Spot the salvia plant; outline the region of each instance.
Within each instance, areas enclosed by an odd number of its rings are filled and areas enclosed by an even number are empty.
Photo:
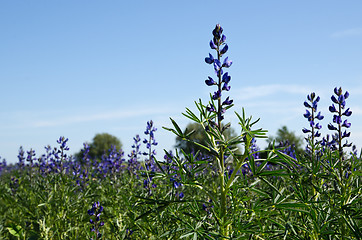
[[[362,239],[361,156],[357,147],[351,143],[351,124],[349,118],[353,111],[346,105],[350,94],[339,87],[334,88],[329,108],[330,118],[318,106],[323,100],[314,92],[308,94],[304,103],[306,124],[302,131],[305,137],[306,149],[302,152],[295,152],[293,147],[286,141],[273,144],[270,150],[259,150],[258,139],[266,137],[267,131],[256,127],[258,121],[246,115],[245,110],[234,113],[239,126],[233,126],[225,120],[225,114],[231,112],[233,107],[231,75],[228,70],[234,65],[228,56],[229,47],[223,29],[218,23],[213,30],[209,44],[211,52],[207,54],[205,61],[211,68],[211,74],[202,81],[211,88],[208,100],[195,101],[196,112],[187,107],[183,116],[201,128],[205,141],[194,140],[193,135],[198,133],[191,129],[183,131],[175,120],[171,119],[172,127],[163,127],[201,151],[176,149],[157,156],[155,149],[157,129],[153,120],[147,122],[144,136],[138,135],[134,136],[131,152],[127,153],[112,147],[99,158],[89,157],[90,146],[85,144],[79,156],[74,158],[69,154],[68,137],[59,137],[56,147],[46,146],[45,153],[38,157],[34,150],[19,149],[18,164],[7,164],[4,159],[0,164],[0,239],[295,239],[299,240],[340,239]],[[233,127],[238,127],[237,134],[232,136],[226,133]],[[321,131],[322,127],[329,133],[324,136]],[[322,122],[330,119],[327,125]]]

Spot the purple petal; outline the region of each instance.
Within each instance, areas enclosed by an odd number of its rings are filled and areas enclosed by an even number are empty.
[[[225,54],[228,50],[228,46],[226,43],[224,47],[220,52],[220,56],[221,55]]]
[[[211,49],[216,49],[217,47],[213,41],[211,39],[210,44]]]
[[[337,104],[339,103],[335,96],[333,95],[331,98],[332,101]]]
[[[349,96],[349,92],[347,90],[344,95],[344,97],[346,100]]]
[[[329,105],[329,111],[332,113],[337,112],[336,108],[335,107],[333,103],[330,107]]]
[[[321,115],[321,112],[319,112],[316,117],[318,120],[321,120],[325,117]]]
[[[224,60],[223,65],[221,66],[228,68],[232,65],[232,61],[231,60],[229,61],[227,56]]]
[[[305,114],[302,115],[306,118],[308,118],[312,115],[311,114],[307,109]]]
[[[337,128],[331,124],[328,124],[328,129],[331,130],[337,130]]]
[[[222,90],[224,90],[229,91],[231,87],[226,84],[228,83],[224,83],[223,88],[222,86]]]
[[[342,125],[344,127],[349,128],[351,125],[351,123],[348,123],[347,120],[345,120]]]
[[[222,35],[220,43],[224,43],[226,40],[226,36],[224,35]]]
[[[311,108],[311,107],[305,100],[304,105],[306,107]]]
[[[210,77],[209,76],[207,80],[205,80],[205,83],[209,86],[215,85],[217,83]]]
[[[229,83],[231,79],[231,78],[228,74],[228,72],[227,72],[223,75],[222,80],[222,82]]]
[[[339,95],[338,92],[338,88],[336,86],[334,89],[334,93],[337,95]]]
[[[353,111],[348,110],[351,108],[349,108],[341,115],[344,115],[348,117],[351,116],[352,112]]]
[[[311,132],[311,131],[305,128],[302,129],[303,133],[307,133]]]

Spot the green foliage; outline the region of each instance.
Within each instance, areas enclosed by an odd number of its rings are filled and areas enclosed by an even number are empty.
[[[175,147],[185,152],[186,153],[191,153],[191,152],[195,153],[199,150],[203,155],[209,154],[208,150],[200,146],[201,145],[207,145],[207,136],[201,124],[196,122],[192,123],[189,123],[186,127],[183,133],[185,135],[189,135],[189,136],[188,140],[182,139],[181,137],[177,136],[176,138],[176,142]],[[232,127],[228,127],[223,133],[224,137],[228,140],[236,137],[237,136],[235,131]]]
[[[288,129],[287,126],[283,126],[277,130],[275,138],[274,136],[270,136],[267,140],[267,142],[269,145],[268,149],[272,149],[272,145],[274,141],[277,146],[279,143],[283,143],[292,146],[293,149],[299,154],[303,152],[303,138],[302,136],[298,136],[293,132]]]
[[[104,239],[220,239],[222,235],[220,193],[220,176],[214,169],[214,163],[191,154],[180,155],[167,153],[167,157],[172,157],[172,162],[157,162],[161,169],[155,173],[149,172],[153,177],[153,182],[157,187],[151,189],[151,195],[144,187],[141,171],[139,177],[126,170],[110,172],[105,176],[99,174],[92,163],[85,167],[91,177],[84,185],[78,185],[72,172],[49,172],[44,174],[39,167],[27,167],[9,172],[3,172],[0,177],[0,239],[89,239],[91,235],[88,211],[94,201],[100,201],[104,209],[101,218],[105,223],[101,230]],[[362,213],[361,158],[353,155],[346,157],[344,162],[339,161],[338,152],[326,151],[318,162],[311,162],[308,156],[304,156],[297,160],[275,150],[269,152],[266,160],[254,159],[251,154],[243,162],[240,155],[236,155],[235,169],[245,163],[250,166],[245,173],[234,171],[226,175],[224,186],[228,193],[225,198],[226,214],[224,221],[230,239],[361,239]],[[182,185],[175,189],[170,180],[176,176]],[[244,126],[249,126],[254,121],[239,115]],[[257,136],[260,131],[245,131],[243,136]],[[19,179],[18,185],[13,183],[13,178]],[[180,192],[184,192],[184,198],[179,197]],[[228,140],[225,144],[229,146],[233,143]]]
[[[99,133],[101,134],[96,134],[93,138],[92,142],[89,145],[90,149],[89,154],[88,156],[92,159],[99,159],[101,158],[103,154],[107,153],[107,151],[111,149],[112,146],[116,148],[119,152],[122,148],[122,144],[120,140],[116,137],[110,134],[106,133]],[[75,155],[77,159],[82,159],[82,152],[80,152],[76,154]]]

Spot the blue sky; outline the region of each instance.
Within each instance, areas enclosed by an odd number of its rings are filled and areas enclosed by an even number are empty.
[[[172,149],[175,142],[173,135],[161,128],[171,126],[169,117],[174,118],[184,128],[189,121],[181,115],[186,106],[194,109],[194,101],[200,98],[207,102],[209,92],[215,90],[203,84],[206,77],[214,75],[212,67],[203,61],[211,50],[208,43],[212,37],[211,32],[217,22],[223,26],[229,48],[227,56],[234,61],[229,71],[231,78],[229,95],[235,102],[234,111],[240,112],[244,106],[246,113],[261,120],[257,126],[268,130],[272,136],[283,125],[302,136],[301,129],[309,124],[302,116],[305,111],[303,103],[309,93],[313,91],[322,98],[318,109],[325,115],[322,132],[327,133],[327,124],[333,120],[328,110],[333,87],[340,86],[351,93],[346,105],[352,109],[351,141],[362,148],[362,1],[228,1],[222,4],[218,1],[1,1],[0,6],[0,79],[2,90],[0,97],[0,156],[14,163],[20,146],[27,150],[33,147],[38,155],[42,154],[46,145],[56,146],[56,141],[61,135],[69,138],[70,153],[81,150],[83,142],[90,142],[96,133],[107,132],[120,138],[126,153],[131,152],[132,138],[137,134],[143,135],[147,121],[152,119],[157,127],[156,138],[159,143],[157,150],[160,158],[164,149]],[[235,113],[230,110],[225,119],[238,131]],[[258,141],[261,146],[265,146],[264,141]]]

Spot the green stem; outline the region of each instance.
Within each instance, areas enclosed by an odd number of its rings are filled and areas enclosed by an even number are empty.
[[[227,220],[226,217],[226,206],[227,190],[225,187],[225,173],[224,152],[225,150],[223,146],[220,145],[220,143],[217,143],[219,151],[219,163],[220,193],[220,210],[221,230],[221,234],[224,236],[228,237],[228,233],[227,228],[225,225]],[[218,100],[217,118],[218,126],[217,126],[220,133],[222,133],[221,117],[222,113],[222,108],[221,97],[219,97]],[[218,73],[218,91],[221,92],[222,90],[222,86],[221,88],[222,83],[221,68]],[[217,58],[219,62],[221,62],[220,49],[220,45],[218,44],[216,49],[217,53]]]
[[[220,151],[219,159],[221,167],[219,175],[220,177],[220,190],[221,194],[220,199],[220,211],[221,227],[221,231],[222,235],[227,236],[227,233],[225,228],[226,218],[226,196],[227,192],[225,188],[225,176],[224,171],[225,173],[225,168],[223,158],[224,160],[224,153],[222,148]]]

